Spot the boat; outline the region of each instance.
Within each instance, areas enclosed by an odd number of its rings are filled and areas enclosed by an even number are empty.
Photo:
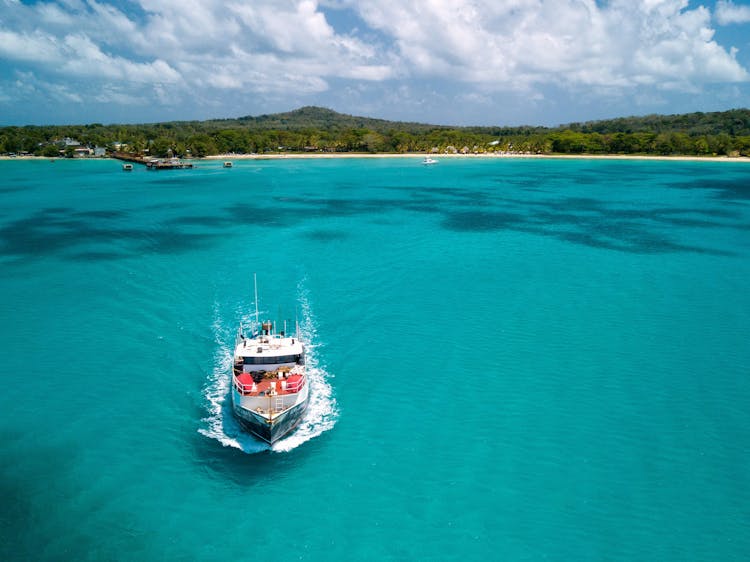
[[[233,163],[230,161],[226,161],[223,163],[223,167],[226,168],[231,168],[233,167]]]
[[[257,282],[255,288],[256,313],[254,325],[248,328],[240,324],[234,346],[232,373],[232,407],[234,415],[244,429],[259,439],[271,445],[290,433],[299,425],[308,406],[310,393],[305,364],[305,347],[299,336],[298,325],[293,335],[286,334],[286,324],[283,330],[277,332],[275,323],[269,320],[259,321],[257,291]]]
[[[427,158],[426,156],[422,162],[422,164],[426,165],[430,165],[438,163],[438,160],[436,160],[428,156]]]
[[[129,163],[125,163],[122,165],[122,169],[125,171],[132,171],[133,169],[133,164]]]

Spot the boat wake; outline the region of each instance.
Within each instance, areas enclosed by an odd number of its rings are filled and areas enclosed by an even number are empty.
[[[307,291],[301,282],[298,288],[298,298],[302,316],[300,327],[301,336],[306,343],[306,367],[311,395],[307,411],[299,426],[288,436],[271,446],[253,437],[242,429],[232,413],[231,396],[231,377],[232,355],[236,326],[228,326],[223,322],[217,306],[214,314],[215,318],[212,328],[217,348],[214,357],[213,368],[203,392],[206,401],[207,417],[202,419],[204,426],[197,430],[203,435],[220,442],[223,446],[236,448],[250,454],[268,450],[279,452],[288,451],[334,427],[338,414],[337,406],[329,380],[331,377],[319,362],[318,353],[317,331]],[[252,322],[250,315],[242,316],[242,323],[249,326]]]

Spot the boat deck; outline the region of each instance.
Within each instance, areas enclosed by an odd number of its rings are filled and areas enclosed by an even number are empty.
[[[267,373],[262,379],[256,376],[254,380],[252,373],[246,372],[239,372],[235,369],[234,376],[234,384],[241,395],[245,396],[288,395],[298,393],[305,384],[305,378],[303,374],[287,371],[275,372]]]

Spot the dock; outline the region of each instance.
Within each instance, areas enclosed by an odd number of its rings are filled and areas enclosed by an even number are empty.
[[[152,170],[177,169],[189,169],[194,167],[192,163],[182,161],[176,158],[170,158],[172,159],[162,160],[158,159],[145,162],[147,169]]]
[[[161,159],[121,152],[113,152],[112,157],[116,159],[131,163],[135,163],[145,165],[147,169],[152,170],[183,169],[189,169],[193,168],[193,164],[189,162],[185,162],[177,158]]]

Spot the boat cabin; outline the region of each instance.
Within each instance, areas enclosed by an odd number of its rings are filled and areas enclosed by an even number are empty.
[[[304,352],[302,344],[297,338],[280,335],[261,335],[255,338],[241,338],[235,353],[236,364],[241,360],[243,367],[242,372],[247,372],[259,370],[274,370],[284,366],[304,365]]]

